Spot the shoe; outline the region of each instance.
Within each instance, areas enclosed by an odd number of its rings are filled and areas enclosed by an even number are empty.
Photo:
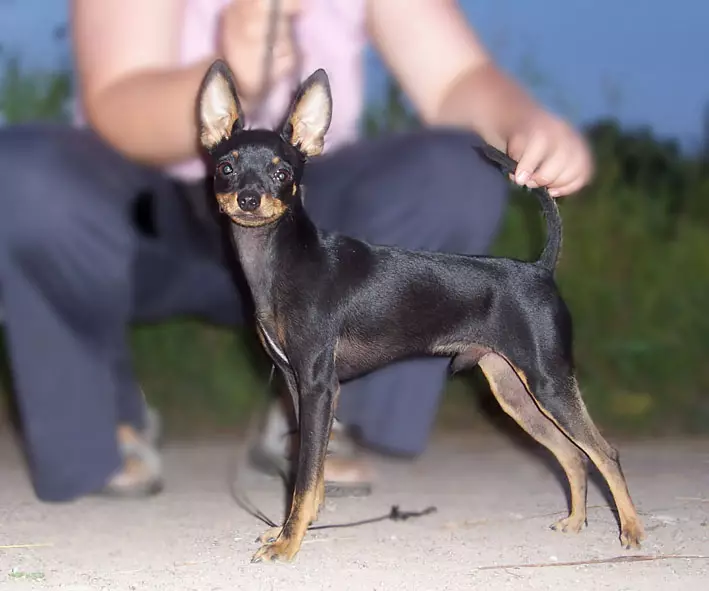
[[[153,496],[161,492],[164,488],[162,474],[161,460],[156,448],[131,426],[123,425],[118,428],[118,436],[119,448],[124,461],[120,470],[112,476],[106,486],[98,493],[102,496],[126,498],[139,498]]]
[[[160,415],[156,410],[146,406],[145,428],[140,432],[130,425],[120,425],[117,431],[119,450],[124,462],[120,470],[112,476],[104,488],[98,493],[102,496],[126,498],[141,498],[155,495],[161,492],[164,487],[162,475],[162,462],[157,448],[160,442],[162,433],[162,427]]]
[[[370,495],[372,488],[372,476],[371,469],[365,461],[357,458],[357,446],[349,435],[345,426],[338,420],[334,419],[327,450],[324,469],[325,487],[325,494],[329,497],[361,497]]]
[[[253,444],[249,450],[249,462],[251,466],[260,472],[272,476],[287,477],[290,472],[291,456],[296,454],[293,448],[296,437],[279,403],[275,401],[269,408],[266,420],[261,430],[260,436],[257,442]]]
[[[142,434],[143,438],[151,445],[156,448],[162,447],[162,420],[160,415],[157,410],[150,406],[146,406],[145,425]]]
[[[356,446],[343,424],[335,419],[332,427],[325,464],[325,491],[327,496],[334,497],[357,496],[369,496],[372,488],[370,470],[364,461],[356,457]],[[275,402],[270,408],[260,438],[249,450],[249,460],[252,467],[261,472],[269,475],[285,477],[290,474],[297,449],[297,433],[293,432],[279,403]]]

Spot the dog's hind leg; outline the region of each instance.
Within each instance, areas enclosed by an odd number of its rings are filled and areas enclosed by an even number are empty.
[[[554,371],[548,370],[543,374],[527,375],[517,367],[515,369],[543,413],[549,418],[591,459],[607,482],[618,510],[621,531],[620,538],[622,546],[627,549],[640,547],[640,543],[645,536],[643,526],[628,490],[627,484],[620,465],[618,452],[603,438],[590,416],[584,403],[575,378],[564,362],[554,364]]]
[[[501,356],[495,353],[487,353],[477,362],[489,383],[492,392],[505,412],[509,415],[533,438],[552,452],[561,465],[569,481],[570,493],[570,514],[551,526],[556,531],[577,533],[586,525],[586,502],[587,480],[586,458],[579,448],[548,418],[542,413],[520,378],[510,364]]]

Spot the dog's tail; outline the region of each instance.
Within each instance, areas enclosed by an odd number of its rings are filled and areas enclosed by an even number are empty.
[[[554,273],[560,254],[562,246],[562,221],[557,203],[545,188],[537,188],[530,190],[536,195],[541,206],[547,229],[547,240],[539,259],[534,263]],[[505,175],[514,174],[517,164],[513,159],[492,146],[486,144],[480,147],[476,147],[485,157],[499,165]]]

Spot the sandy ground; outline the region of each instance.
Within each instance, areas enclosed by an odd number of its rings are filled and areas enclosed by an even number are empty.
[[[616,522],[598,485],[589,489],[589,527],[578,535],[559,534],[547,527],[566,510],[565,493],[547,457],[525,449],[505,435],[437,437],[426,456],[415,462],[377,460],[378,484],[371,498],[329,500],[319,523],[337,523],[380,515],[396,503],[404,510],[419,510],[435,504],[438,513],[406,522],[384,522],[352,528],[316,531],[309,535],[293,565],[256,565],[249,562],[258,545],[253,540],[265,527],[234,504],[226,484],[235,452],[233,443],[169,444],[164,451],[169,486],[163,494],[149,501],[121,501],[93,498],[66,505],[47,505],[35,501],[15,445],[9,437],[0,437],[0,590],[30,589],[150,591],[253,589],[332,589],[341,590],[440,589],[545,589],[682,590],[706,588],[709,577],[709,441],[617,443],[632,494],[644,518],[649,537],[640,551],[621,550]],[[282,511],[283,495],[280,482],[250,473],[246,479],[250,496],[267,513],[276,516]],[[636,555],[653,556],[651,561],[590,564],[596,560]],[[578,560],[587,564],[563,565]]]

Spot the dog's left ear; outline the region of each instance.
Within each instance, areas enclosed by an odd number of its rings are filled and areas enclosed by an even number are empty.
[[[216,60],[210,67],[203,80],[199,91],[198,102],[199,106],[200,142],[207,151],[213,150],[219,143],[228,138],[235,132],[243,129],[243,112],[237,94],[233,75],[228,65],[223,60]]]
[[[306,155],[311,156],[319,155],[322,151],[324,146],[324,139],[331,122],[332,112],[332,99],[328,76],[324,69],[318,69],[309,76],[300,87],[294,99],[281,131],[281,136]]]

